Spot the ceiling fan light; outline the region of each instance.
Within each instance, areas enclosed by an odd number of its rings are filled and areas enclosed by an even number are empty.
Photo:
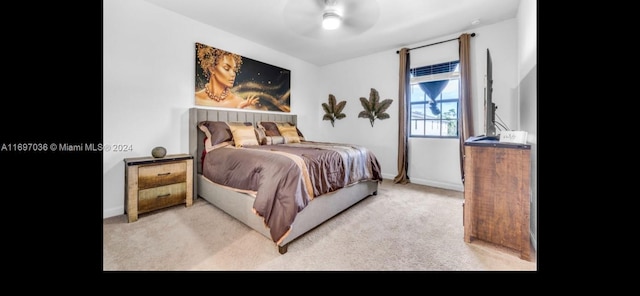
[[[322,25],[324,29],[329,30],[333,30],[339,27],[341,23],[341,17],[337,14],[332,12],[328,12],[323,14],[323,20]]]

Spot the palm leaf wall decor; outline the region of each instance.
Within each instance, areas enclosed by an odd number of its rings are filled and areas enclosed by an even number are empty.
[[[329,94],[328,103],[322,103],[322,106],[325,112],[324,117],[323,115],[323,120],[329,120],[334,127],[335,120],[345,118],[346,114],[342,113],[342,111],[346,105],[346,101],[342,101],[336,104],[336,99],[333,94]]]
[[[364,109],[364,110],[359,113],[358,118],[368,118],[373,128],[375,119],[379,119],[381,120],[390,118],[389,114],[385,112],[389,107],[393,101],[392,99],[386,99],[380,102],[379,95],[378,91],[374,88],[371,88],[370,95],[368,100],[364,97],[360,97],[360,101]]]

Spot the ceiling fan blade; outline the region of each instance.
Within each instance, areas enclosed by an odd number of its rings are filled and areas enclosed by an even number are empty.
[[[355,18],[344,18],[343,21],[342,26],[344,27],[351,28],[359,30],[364,31],[372,27],[377,21],[377,19]]]
[[[378,20],[380,15],[380,11],[379,6],[376,1],[364,0],[353,0],[349,1],[343,1],[342,3],[344,11],[343,16],[344,21],[346,25],[358,28],[369,28],[375,24]]]
[[[292,14],[298,14],[317,15],[321,16],[325,8],[323,0],[289,0],[284,7],[283,12],[285,16]]]
[[[298,14],[296,15],[292,15],[285,18],[285,22],[289,28],[290,28],[294,31],[306,36],[311,32],[321,30],[321,20],[312,21],[313,16],[309,16],[308,14]]]
[[[283,9],[283,20],[288,28],[295,32],[304,36],[314,37],[317,31],[321,30],[321,21],[324,4],[323,0],[289,0]]]
[[[338,38],[363,32],[370,28],[378,21],[380,13],[378,1],[372,0],[289,0],[286,4],[283,10],[283,19],[287,27],[298,34],[312,38]],[[334,10],[340,14],[343,20],[343,24],[336,30],[328,31],[322,29],[322,16],[325,12],[330,10]]]

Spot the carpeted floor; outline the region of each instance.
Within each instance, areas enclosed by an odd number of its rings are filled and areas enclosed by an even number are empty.
[[[379,187],[378,195],[369,197],[292,242],[286,254],[279,254],[277,248],[273,242],[200,198],[195,201],[192,207],[177,206],[141,215],[139,220],[128,224],[125,214],[103,220],[103,271],[181,271],[200,270],[221,271],[472,271],[537,271],[536,257],[531,262],[520,259],[514,251],[476,240],[471,243],[465,243],[463,238],[462,211],[463,193],[413,184],[401,185],[385,179]]]

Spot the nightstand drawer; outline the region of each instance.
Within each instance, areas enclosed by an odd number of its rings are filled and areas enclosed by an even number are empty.
[[[187,167],[186,162],[182,161],[183,162],[172,163],[160,165],[140,166],[138,174],[138,189],[144,189],[177,183],[184,182],[186,181],[187,171]]]
[[[193,157],[188,154],[176,154],[172,155],[167,155],[163,158],[147,157],[125,158],[125,210],[129,222],[137,221],[139,213],[144,213],[159,209],[181,204],[185,204],[186,207],[190,207],[193,203]]]
[[[187,190],[187,185],[186,181],[181,183],[174,184],[141,190],[139,191],[138,202],[138,212],[142,213],[166,207],[186,202],[185,201]]]

